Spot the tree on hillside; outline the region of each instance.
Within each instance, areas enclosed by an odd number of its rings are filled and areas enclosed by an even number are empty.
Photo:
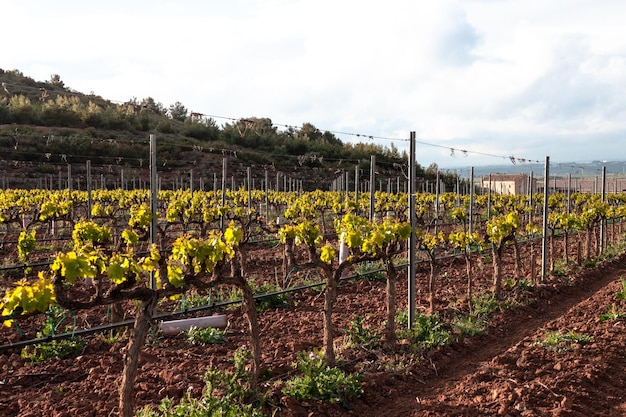
[[[322,139],[332,145],[336,145],[343,146],[343,142],[333,134],[329,131],[325,131],[322,136]]]
[[[220,129],[214,119],[210,118],[205,118],[201,120],[194,120],[190,118],[185,120],[184,126],[182,132],[186,136],[192,137],[200,140],[209,141],[218,140],[220,136]]]
[[[181,103],[177,101],[177,102],[169,106],[169,114],[172,119],[180,121],[185,121],[186,118],[188,114],[188,111],[186,107]]]
[[[237,145],[257,148],[262,148],[272,142],[277,136],[277,129],[270,118],[247,117],[238,120],[232,123],[226,123],[223,128],[222,132],[224,140],[229,143],[233,143]]]
[[[146,110],[151,113],[159,115],[163,115],[163,116],[167,114],[167,110],[162,103],[156,102],[152,97],[148,97],[141,100],[140,107],[142,111]]]
[[[312,124],[305,121],[299,131],[293,131],[293,135],[294,137],[310,141],[315,140],[321,140],[328,143],[332,145],[342,145],[343,143],[330,132],[326,131],[322,133],[319,129]]]
[[[401,155],[400,154],[394,142],[391,142],[388,149],[387,153],[390,158],[397,159],[402,159],[403,156]]]
[[[304,122],[300,130],[295,132],[295,136],[302,139],[309,140],[313,140],[321,138],[322,134],[312,123]]]
[[[434,178],[435,178],[438,172],[439,171],[438,164],[433,162],[433,163],[430,164],[426,170],[426,175],[430,176]]]
[[[65,87],[64,83],[61,79],[60,75],[56,74],[52,74],[50,79],[49,84],[50,84],[55,87],[63,88]]]

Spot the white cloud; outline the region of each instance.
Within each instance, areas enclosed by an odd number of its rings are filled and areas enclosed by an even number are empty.
[[[494,163],[480,152],[541,159],[549,153],[557,160],[604,159],[620,156],[620,145],[596,146],[597,138],[617,144],[625,131],[626,100],[621,93],[626,85],[626,30],[622,21],[626,11],[626,3],[615,0],[524,0],[444,0],[433,2],[391,0],[387,2],[311,0],[229,1],[111,1],[104,3],[65,1],[50,2],[27,0],[3,4],[4,30],[16,41],[3,43],[1,68],[17,69],[40,81],[57,72],[68,86],[119,101],[150,96],[168,106],[178,100],[191,110],[229,117],[270,117],[275,123],[294,124],[309,122],[324,130],[349,131],[376,136],[406,138],[410,130],[416,130],[420,139],[445,148],[422,146],[420,162],[426,165],[433,161],[443,165]],[[472,156],[450,158],[450,148],[474,150]]]

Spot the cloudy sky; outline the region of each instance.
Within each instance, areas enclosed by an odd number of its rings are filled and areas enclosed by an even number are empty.
[[[276,124],[301,126],[304,121],[333,132],[344,142],[371,141],[355,134],[370,136],[378,143],[406,149],[410,130],[417,132],[417,161],[425,167],[434,162],[441,168],[507,164],[511,155],[518,161],[553,161],[626,160],[626,3],[622,0],[359,0],[110,0],[103,2],[56,0],[0,0],[3,35],[0,69],[17,69],[40,82],[57,73],[68,87],[116,101],[150,97],[168,107],[178,101],[191,111],[227,118],[268,117]],[[230,120],[215,118],[219,125]]]

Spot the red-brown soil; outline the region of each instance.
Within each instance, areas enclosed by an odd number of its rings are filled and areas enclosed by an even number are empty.
[[[321,347],[323,298],[315,288],[294,294],[289,308],[269,310],[260,315],[263,370],[271,370],[273,377],[262,386],[273,393],[268,400],[268,410],[275,409],[275,416],[398,416],[626,416],[626,363],[625,322],[617,320],[602,321],[599,316],[613,304],[626,311],[626,302],[616,299],[616,292],[622,289],[620,279],[626,276],[626,260],[622,258],[591,268],[574,267],[575,272],[566,277],[550,277],[547,284],[537,286],[524,293],[519,304],[493,316],[485,334],[463,338],[453,344],[421,355],[411,354],[402,345],[394,352],[382,349],[344,349],[342,332],[356,314],[367,318],[367,324],[381,329],[385,314],[384,282],[360,280],[343,282],[333,318],[338,330],[336,342],[339,358],[344,360],[346,370],[364,372],[364,396],[351,401],[349,408],[315,402],[301,404],[269,388],[293,371],[292,363],[298,352]],[[109,345],[101,335],[89,339],[87,348],[80,357],[36,363],[25,362],[18,350],[0,352],[0,416],[116,416],[125,338]],[[202,377],[207,366],[229,367],[233,350],[248,342],[247,327],[238,308],[227,310],[230,322],[228,342],[222,345],[192,346],[182,337],[158,338],[143,348],[136,386],[137,407],[157,403],[165,396],[180,398],[187,390],[198,396],[203,387]],[[446,260],[440,266],[436,308],[444,317],[462,306],[465,283],[464,263],[460,260]],[[593,337],[591,342],[552,350],[535,342],[551,331],[566,332],[570,330]],[[280,252],[266,248],[251,252],[249,257],[258,261],[250,269],[251,277],[273,279]],[[475,266],[477,291],[486,291],[490,286],[491,263]],[[421,312],[427,306],[426,279],[428,271],[426,265],[418,271],[418,306]],[[105,311],[78,314],[78,325],[85,326],[102,323]],[[33,337],[40,317],[23,324],[24,340]],[[398,285],[399,308],[406,308],[406,279],[405,275]],[[15,330],[4,328],[0,333],[2,344],[19,340]],[[510,260],[506,265],[505,277],[513,276]]]

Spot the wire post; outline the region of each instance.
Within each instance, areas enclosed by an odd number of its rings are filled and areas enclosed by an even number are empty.
[[[468,229],[470,234],[474,233],[473,232],[473,220],[474,214],[473,210],[474,206],[474,183],[475,179],[474,172],[474,167],[471,167],[470,176],[470,196],[469,211],[468,215],[469,219]]]
[[[533,187],[534,179],[534,173],[531,169],[529,176],[529,188],[528,192],[529,198],[529,206],[530,210],[529,213],[529,222],[532,222],[534,217],[533,208],[534,207],[533,203],[534,191]]]
[[[543,284],[546,280],[547,269],[548,243],[548,208],[549,186],[549,156],[546,156],[545,164],[544,181],[544,188],[543,211],[543,223],[542,227],[543,231],[542,246],[541,279],[541,281]]]
[[[349,199],[349,171],[345,171],[344,193],[345,197],[345,201],[348,201]]]
[[[415,294],[416,290],[415,277],[416,267],[415,263],[416,243],[416,235],[415,196],[415,176],[416,172],[415,153],[415,131],[410,131],[409,170],[409,216],[411,228],[411,233],[409,238],[408,247],[409,254],[408,259],[408,300],[407,304],[408,314],[408,328],[412,330],[415,319]]]
[[[375,155],[371,155],[370,160],[370,198],[369,217],[369,221],[373,221],[374,217],[375,203],[375,168],[376,160]]]
[[[571,209],[571,193],[572,181],[572,177],[571,173],[568,173],[567,190],[567,213],[569,216]]]
[[[152,218],[150,228],[150,242],[152,245],[156,244],[157,236],[157,189],[158,183],[157,185],[156,148],[156,134],[150,134],[150,206]],[[154,271],[150,272],[150,289],[156,290],[157,286]]]
[[[354,183],[355,201],[357,209],[357,215],[359,211],[359,203],[358,205],[359,199],[359,166],[358,163],[355,167],[355,178]]]
[[[605,249],[605,245],[606,223],[606,219],[601,217],[600,226],[600,254],[603,254]],[[602,166],[601,191],[601,200],[603,203],[606,202],[606,166]]]
[[[67,166],[67,178],[68,178],[67,182],[68,186],[67,188],[70,195],[71,195],[72,191],[72,173],[71,164],[68,163]]]
[[[90,222],[91,219],[92,201],[92,186],[91,181],[92,183],[91,170],[91,160],[87,160],[86,162],[87,188],[88,199],[87,206],[87,218]]]
[[[269,225],[269,179],[268,172],[269,171],[265,170],[265,223]]]
[[[247,181],[248,201],[247,207],[248,209],[248,215],[252,214],[251,213],[252,203],[252,180],[251,167],[247,167]]]
[[[435,235],[438,233],[439,213],[440,188],[440,172],[437,168],[436,176],[435,193],[435,212],[434,229]]]
[[[221,188],[222,186],[221,195],[221,208],[225,207],[226,193],[226,187],[227,165],[227,157],[223,157],[222,178],[222,183]],[[225,223],[225,218],[223,213],[220,217],[220,230],[224,231]]]

